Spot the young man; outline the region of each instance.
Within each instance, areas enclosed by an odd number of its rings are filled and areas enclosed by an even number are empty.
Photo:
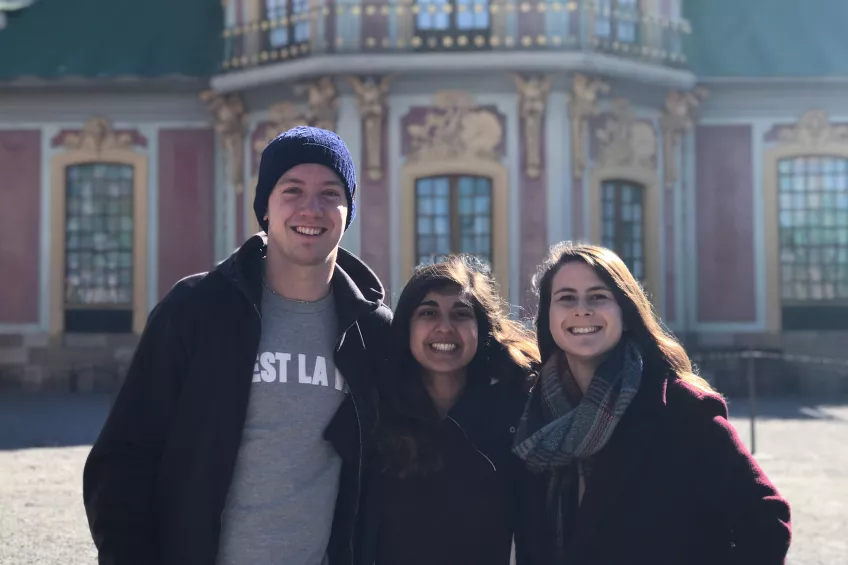
[[[383,299],[383,285],[367,266],[338,246],[343,233],[354,217],[356,182],[353,162],[346,145],[333,132],[301,126],[276,137],[262,153],[254,210],[267,237],[256,235],[214,270],[181,280],[152,312],[119,396],[87,462],[84,477],[84,503],[101,564],[220,564],[342,565],[352,563],[355,546],[354,526],[359,510],[362,456],[376,421],[373,382],[383,358],[391,314]]]

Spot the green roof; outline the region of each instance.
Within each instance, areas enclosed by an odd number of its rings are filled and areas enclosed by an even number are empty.
[[[848,20],[848,0],[684,0],[684,15],[691,23],[692,33],[686,42],[690,68],[696,75],[707,77],[813,77],[848,75],[848,44],[845,25]]]
[[[106,78],[134,76],[148,78],[166,75],[207,76],[216,72],[222,55],[223,14],[220,0],[39,0],[27,8],[7,13],[7,25],[0,33],[0,81],[29,76],[50,79],[69,77]]]

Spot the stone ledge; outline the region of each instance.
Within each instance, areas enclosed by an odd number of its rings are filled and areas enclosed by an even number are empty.
[[[29,349],[24,346],[0,346],[0,365],[26,365],[29,361]]]
[[[0,334],[0,347],[15,347],[20,346],[24,344],[24,336],[21,334]]]

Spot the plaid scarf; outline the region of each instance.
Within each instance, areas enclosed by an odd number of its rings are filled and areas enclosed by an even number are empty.
[[[541,428],[530,429],[529,402],[516,431],[513,452],[524,461],[528,469],[537,473],[549,471],[551,476],[548,488],[547,505],[554,521],[557,549],[562,552],[565,546],[566,527],[571,528],[565,519],[577,510],[569,497],[577,466],[586,474],[591,470],[591,457],[600,451],[610,439],[618,423],[638,391],[642,377],[643,361],[639,350],[631,340],[625,338],[598,368],[585,393],[581,395],[562,352],[552,356],[542,367],[539,384],[541,391]]]

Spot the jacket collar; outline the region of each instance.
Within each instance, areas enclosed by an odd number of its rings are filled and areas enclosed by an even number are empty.
[[[464,432],[472,444],[488,453],[493,459],[497,459],[491,450],[496,449],[501,440],[510,441],[525,406],[527,398],[527,388],[523,380],[523,372],[516,367],[516,377],[509,377],[480,379],[470,383],[448,415]],[[512,446],[506,445],[506,451]]]
[[[382,303],[385,292],[379,279],[364,262],[343,248],[339,248],[331,283],[333,289],[340,332],[343,332],[361,316],[377,309]],[[258,312],[261,312],[262,280],[261,275],[261,261],[265,254],[267,243],[267,236],[263,233],[258,233],[252,237],[229,257],[217,266],[216,270],[236,285]]]

